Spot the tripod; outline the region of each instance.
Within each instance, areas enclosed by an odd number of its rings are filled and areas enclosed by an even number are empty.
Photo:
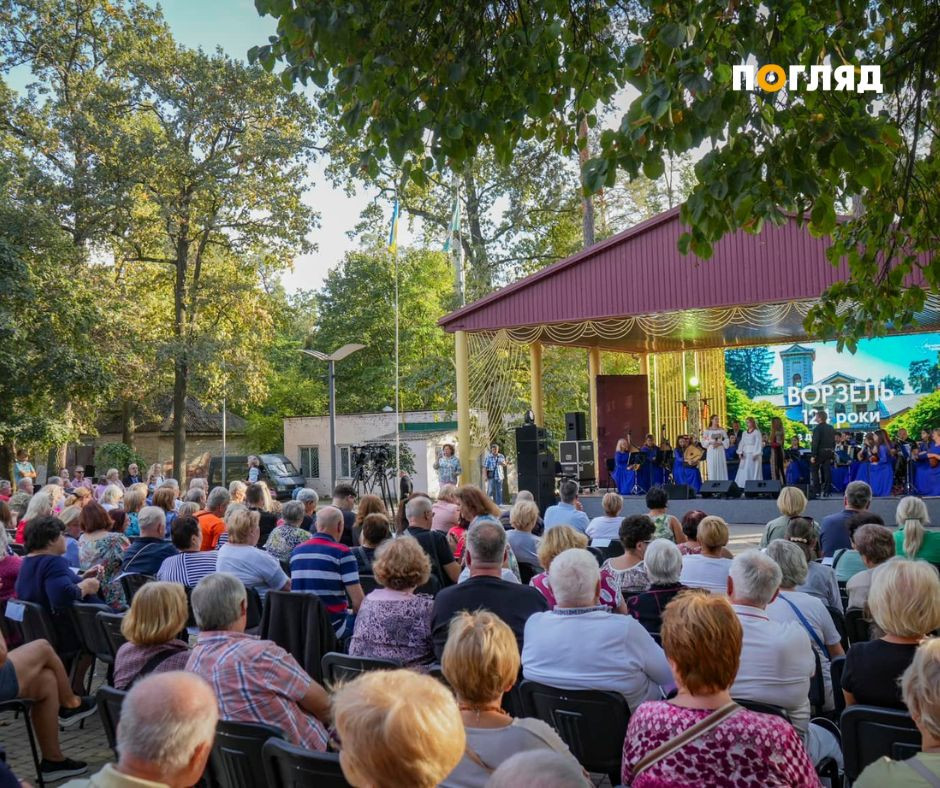
[[[388,472],[384,464],[376,464],[373,468],[372,475],[368,478],[369,490],[370,493],[375,492],[384,502],[389,512],[394,512],[394,504],[388,478]]]
[[[634,483],[628,495],[644,495],[646,491],[639,484],[639,470],[644,464],[643,460],[645,456],[640,452],[632,452],[628,460],[628,465],[633,467],[634,475]]]

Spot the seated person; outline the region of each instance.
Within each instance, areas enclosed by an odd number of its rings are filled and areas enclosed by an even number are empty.
[[[196,511],[194,515],[199,525],[202,536],[200,545],[200,549],[204,551],[215,550],[219,545],[219,539],[227,530],[224,515],[228,507],[232,502],[231,492],[224,487],[214,487],[207,497],[205,509]]]
[[[847,609],[855,609],[866,610],[870,590],[875,570],[889,560],[894,558],[896,547],[893,535],[887,527],[871,524],[867,524],[856,529],[853,539],[865,569],[851,577],[846,584],[848,598]]]
[[[245,634],[247,618],[247,597],[244,584],[232,574],[218,572],[204,577],[192,592],[192,606],[200,633],[186,665],[187,670],[203,677],[216,690],[220,719],[268,724],[282,731],[287,742],[312,750],[325,751],[328,739],[326,726],[330,719],[330,699],[325,690],[302,669],[291,655],[275,643]]]
[[[875,512],[866,511],[857,513],[848,521],[848,527],[851,549],[842,548],[837,549],[833,555],[831,567],[836,574],[837,581],[844,583],[860,572],[865,570],[866,566],[858,550],[855,538],[856,531],[861,527],[868,524],[885,525],[883,518]]]
[[[874,572],[868,604],[875,622],[884,633],[881,638],[852,644],[847,654],[842,677],[842,687],[847,705],[858,703],[905,709],[897,681],[913,660],[917,646],[926,636],[940,627],[940,582],[936,569],[926,562],[896,558],[884,563]]]
[[[365,596],[356,617],[353,634],[348,651],[349,655],[398,660],[408,667],[430,664],[434,658],[431,634],[432,597],[415,594],[415,589],[426,583],[430,574],[430,563],[427,556],[414,539],[400,538],[383,543],[376,552],[374,567],[375,577],[381,587]]]
[[[580,485],[573,479],[566,479],[560,486],[559,492],[560,502],[545,509],[544,524],[546,534],[552,528],[563,525],[567,525],[585,534],[590,522],[588,517],[584,512],[579,497]]]
[[[792,518],[787,526],[784,539],[796,545],[803,553],[809,569],[806,578],[796,590],[819,599],[824,605],[842,610],[841,596],[833,568],[815,560],[819,555],[815,524],[810,518]]]
[[[365,516],[362,522],[359,540],[359,545],[352,548],[352,552],[356,559],[359,575],[370,575],[374,573],[373,566],[375,551],[383,543],[392,538],[390,521],[387,515],[379,513],[373,513]]]
[[[490,773],[512,754],[532,750],[562,753],[578,764],[554,729],[541,720],[530,718],[512,718],[502,707],[502,697],[515,685],[519,672],[520,660],[515,638],[508,626],[492,613],[482,611],[477,613],[462,612],[452,619],[442,661],[443,674],[456,695],[466,733],[467,750],[457,767],[441,784],[444,788],[485,788]]]
[[[347,782],[357,786],[388,786],[392,788],[434,788],[452,771],[464,754],[466,738],[459,710],[452,693],[436,679],[405,670],[367,672],[340,687],[333,696],[333,709],[337,732],[341,740],[340,763]]]
[[[195,587],[202,578],[216,571],[219,552],[215,550],[200,551],[201,535],[198,521],[192,516],[175,517],[171,526],[172,545],[180,552],[165,559],[156,574],[158,580],[177,583],[189,587]]]
[[[886,756],[868,765],[854,784],[857,788],[882,788],[886,786],[915,786],[929,788],[940,783],[940,638],[932,638],[924,641],[917,650],[913,659],[902,675],[901,684],[901,693],[904,703],[922,736],[922,751],[908,761],[896,762]]]
[[[586,534],[591,540],[592,545],[605,547],[612,541],[616,541],[619,537],[619,528],[622,519],[619,515],[623,507],[623,497],[617,492],[607,492],[602,500],[604,515],[593,518],[587,527]]]
[[[164,539],[166,524],[164,512],[160,507],[146,506],[139,511],[138,518],[140,537],[130,544],[125,551],[121,569],[122,574],[136,573],[155,576],[165,560],[178,552],[175,546]]]
[[[156,581],[144,584],[134,595],[130,609],[125,615],[121,623],[121,631],[127,642],[121,645],[115,657],[113,685],[116,689],[126,690],[142,677],[152,672],[184,670],[190,653],[188,643],[180,639],[180,634],[185,632],[188,615],[188,607],[185,592],[180,584]]]
[[[260,516],[257,510],[251,510],[241,505],[232,506],[226,516],[228,541],[219,548],[216,566],[218,572],[226,572],[235,576],[247,587],[255,589],[263,600],[268,590],[282,590],[287,591],[291,589],[291,580],[286,576],[277,559],[257,547],[261,535]]]
[[[639,621],[649,633],[659,633],[662,614],[669,602],[686,587],[679,582],[683,561],[683,556],[676,544],[664,539],[654,539],[645,552],[644,562],[650,582],[649,590],[631,596],[627,602],[628,613]]]
[[[301,527],[305,516],[304,503],[294,500],[285,503],[281,511],[283,522],[274,528],[264,546],[264,550],[281,562],[288,562],[294,548],[311,538],[312,534]]]
[[[702,547],[697,540],[698,524],[707,516],[705,512],[700,510],[693,509],[686,512],[683,516],[681,523],[682,532],[686,537],[686,541],[677,546],[682,555],[700,554],[702,551]]]
[[[598,605],[600,589],[600,573],[594,556],[585,549],[573,549],[564,552],[553,560],[549,573],[557,603],[553,611],[533,614],[526,623],[522,653],[523,674],[525,678],[562,689],[592,689],[617,691],[624,696],[632,710],[645,700],[662,697],[662,688],[671,688],[673,684],[670,669],[661,649],[646,630],[632,617],[612,614],[608,609]],[[586,659],[585,646],[591,643],[591,657]]]
[[[807,499],[801,488],[789,484],[780,491],[776,501],[776,505],[781,514],[767,523],[759,545],[761,549],[765,548],[772,540],[785,538],[787,524],[792,518],[803,516],[807,506]]]
[[[637,593],[647,590],[650,585],[643,560],[646,548],[654,538],[655,527],[650,517],[646,515],[629,515],[622,520],[619,533],[621,543],[625,554],[606,560],[602,567],[612,573],[616,587],[622,595]]]
[[[662,630],[663,647],[672,667],[679,690],[673,699],[645,701],[632,714],[623,747],[622,782],[635,788],[671,785],[802,786],[815,788],[820,785],[813,766],[794,727],[777,716],[752,712],[735,704],[729,691],[738,670],[742,646],[742,627],[726,598],[690,591],[674,599],[664,612]],[[646,757],[657,748],[714,714],[726,715],[707,733],[656,760]]]
[[[697,531],[697,539],[703,548],[700,553],[687,555],[683,557],[680,581],[684,586],[691,588],[701,588],[713,593],[725,593],[727,585],[727,578],[732,559],[725,557],[726,549],[729,539],[729,529],[724,520],[716,516],[706,516],[699,524]]]
[[[510,522],[512,527],[508,532],[508,539],[510,547],[518,562],[528,564],[537,572],[542,570],[538,557],[538,551],[541,541],[532,533],[538,518],[538,506],[533,502],[524,500],[515,502],[510,513]]]
[[[593,788],[594,782],[584,777],[583,770],[579,764],[563,753],[551,751],[529,750],[517,754],[507,759],[495,770],[487,783],[487,788]]]

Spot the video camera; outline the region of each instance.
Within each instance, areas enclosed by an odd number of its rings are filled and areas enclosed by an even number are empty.
[[[391,448],[389,444],[385,443],[372,443],[352,447],[353,461],[356,466],[363,466],[370,463],[375,466],[385,466],[391,456]]]

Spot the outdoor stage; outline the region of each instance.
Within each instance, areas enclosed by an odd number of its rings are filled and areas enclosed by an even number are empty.
[[[698,497],[694,499],[669,501],[668,511],[680,519],[689,510],[696,509],[721,517],[730,524],[763,524],[780,515],[774,499],[722,499]],[[843,497],[838,495],[830,498],[809,500],[806,513],[818,522],[827,515],[843,509]],[[900,499],[896,497],[873,498],[870,509],[882,516],[888,527],[895,527],[895,510]],[[583,494],[580,498],[585,511],[590,517],[601,516],[603,491],[598,494]],[[624,496],[623,516],[646,513],[645,496]],[[923,499],[927,506],[931,523],[940,522],[940,497],[928,497]]]

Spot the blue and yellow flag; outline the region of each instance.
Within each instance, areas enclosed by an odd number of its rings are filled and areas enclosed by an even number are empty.
[[[397,253],[398,230],[399,210],[399,203],[397,197],[392,208],[393,209],[388,244],[388,250],[393,254]]]
[[[450,252],[452,241],[460,229],[460,202],[459,198],[455,196],[453,205],[451,221],[449,228],[447,237],[443,247],[443,252]]]

